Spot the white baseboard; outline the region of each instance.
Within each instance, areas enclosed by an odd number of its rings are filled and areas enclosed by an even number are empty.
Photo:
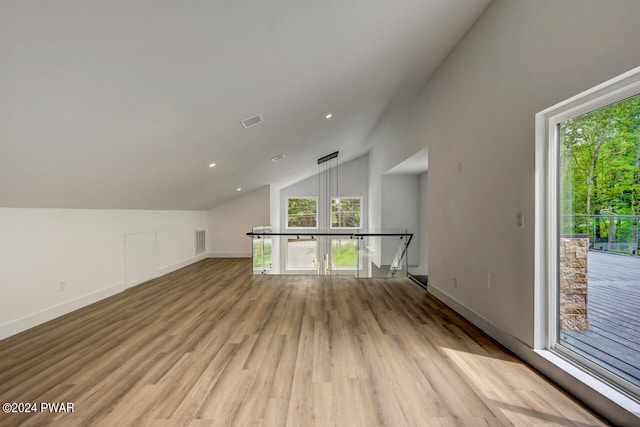
[[[125,290],[124,282],[120,282],[116,284],[90,294],[76,298],[71,300],[26,316],[16,320],[0,325],[0,339],[6,338],[76,310],[116,294]],[[186,259],[177,263],[158,269],[156,277],[159,277],[189,265],[206,258],[206,253],[198,256]],[[152,281],[153,277],[148,279]]]
[[[215,253],[208,253],[208,257],[211,258],[251,258],[252,256],[251,252],[235,252],[223,253],[217,252]]]
[[[640,405],[606,383],[569,363],[548,350],[535,350],[527,344],[492,323],[484,317],[457,301],[445,293],[430,284],[426,291],[465,318],[555,383],[615,425],[640,425]]]
[[[207,254],[202,254],[186,259],[174,264],[159,268],[157,272],[157,277],[159,277],[185,267],[194,263],[202,260],[207,258]]]
[[[515,353],[526,351],[531,351],[530,347],[512,335],[504,331],[485,318],[454,299],[437,288],[429,284],[427,291],[443,303],[451,308],[463,317],[472,323],[494,339]]]
[[[68,313],[116,294],[124,290],[124,281],[95,292],[45,309],[2,325],[0,325],[0,339],[6,338],[56,318]]]

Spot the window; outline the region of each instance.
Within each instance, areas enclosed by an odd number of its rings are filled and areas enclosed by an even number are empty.
[[[317,228],[317,198],[307,197],[305,198],[289,198],[287,204],[287,228]]]
[[[362,199],[354,197],[343,197],[341,198],[333,198],[331,208],[331,228],[361,228],[361,205]]]
[[[331,239],[331,256],[332,266],[337,269],[354,269],[358,268],[358,247],[356,239],[348,238],[344,239]]]
[[[308,270],[317,268],[317,240],[311,238],[307,239],[299,238],[301,239],[288,239],[287,246],[287,269],[292,270]]]
[[[537,119],[538,147],[537,164],[545,166],[546,174],[538,183],[538,213],[542,218],[536,231],[539,252],[537,280],[538,303],[535,310],[541,315],[536,325],[537,346],[551,349],[570,359],[586,371],[596,375],[633,396],[640,397],[640,333],[637,308],[640,304],[640,259],[638,255],[640,225],[640,68],[538,114]]]

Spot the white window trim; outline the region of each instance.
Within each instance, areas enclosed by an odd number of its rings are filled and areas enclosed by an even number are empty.
[[[558,141],[557,126],[566,120],[589,112],[640,93],[640,66],[630,71],[536,114],[535,201],[536,216],[535,221],[535,234],[534,347],[539,353],[550,352],[548,359],[552,361],[555,354],[563,362],[555,362],[556,366],[568,372],[566,362],[586,375],[581,381],[588,385],[602,384],[602,379],[609,385],[610,389],[601,388],[601,393],[622,406],[635,412],[639,409],[637,388],[564,347],[557,344],[558,303],[557,299],[558,273],[557,263],[558,255],[557,245],[559,232],[557,217],[558,179]],[[634,403],[630,405],[628,397],[632,397]]]
[[[314,196],[291,196],[287,198],[286,208],[285,225],[285,229],[298,230],[317,230],[319,222],[319,210],[318,197]],[[289,199],[314,199],[316,203],[316,227],[289,227],[289,209],[288,211],[289,205]]]
[[[332,229],[355,230],[362,229],[363,219],[363,196],[336,196],[331,198],[329,205],[329,228]],[[360,227],[335,227],[331,225],[333,214],[333,209],[332,211],[333,203],[334,199],[360,199]]]

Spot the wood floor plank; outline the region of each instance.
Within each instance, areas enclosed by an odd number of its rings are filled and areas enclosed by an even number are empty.
[[[250,276],[250,259],[206,259],[24,332],[0,341],[0,402],[73,402],[74,413],[0,414],[0,426],[172,426],[191,427],[220,426],[510,426],[514,425],[597,426],[607,425],[407,278],[358,280],[352,277]]]

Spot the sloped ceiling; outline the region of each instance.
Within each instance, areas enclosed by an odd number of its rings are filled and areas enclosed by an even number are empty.
[[[337,150],[344,161],[369,151],[367,136],[383,112],[411,99],[486,7],[491,0],[252,0],[217,1],[213,0],[69,0],[27,1],[0,0],[0,207],[120,208],[127,209],[207,209],[239,195],[238,186],[246,192],[267,184],[303,178],[317,172],[316,158]],[[261,112],[264,123],[245,130],[239,121]],[[271,157],[285,153],[286,159],[273,164]],[[331,111],[332,120],[323,118]]]

